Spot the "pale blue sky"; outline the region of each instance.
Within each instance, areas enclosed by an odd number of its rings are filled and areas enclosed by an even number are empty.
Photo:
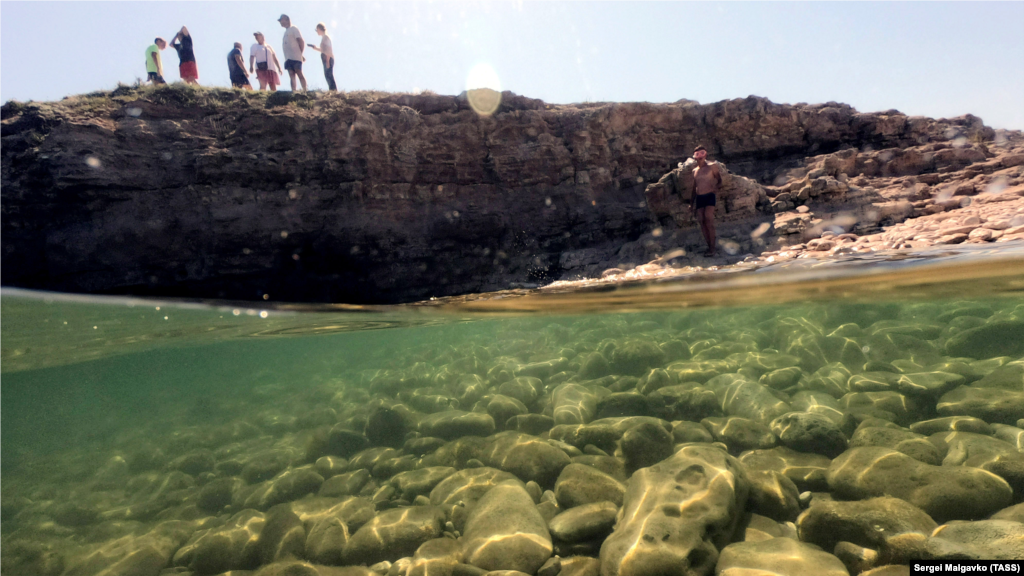
[[[183,23],[192,31],[202,85],[229,86],[226,57],[234,40],[244,43],[246,55],[255,30],[262,30],[279,53],[283,30],[275,20],[284,11],[309,41],[316,43],[315,23],[325,21],[334,40],[338,86],[345,90],[374,89],[397,91],[427,90],[454,95],[465,89],[469,70],[482,62],[494,68],[503,89],[550,102],[617,101],[670,102],[685,98],[705,103],[755,94],[785,103],[840,101],[866,112],[895,109],[911,115],[949,117],[973,112],[995,128],[1024,129],[1024,2],[879,2],[530,2],[493,1],[435,2],[20,2],[0,1],[0,100],[47,100],[116,86],[145,76],[143,52],[155,36],[170,38]],[[308,52],[305,72],[313,90],[326,87],[316,53]],[[177,80],[177,56],[170,47],[162,53],[168,81]]]

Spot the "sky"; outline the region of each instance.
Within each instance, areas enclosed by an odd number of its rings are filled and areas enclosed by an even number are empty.
[[[68,95],[104,90],[145,77],[144,52],[155,36],[170,38],[185,24],[193,35],[201,85],[230,86],[226,58],[235,41],[242,42],[247,62],[254,31],[262,31],[281,57],[282,30],[277,16],[287,12],[308,43],[318,43],[315,24],[326,23],[336,54],[335,76],[341,90],[431,91],[455,95],[470,87],[487,85],[553,103],[695,100],[704,103],[756,95],[781,103],[843,102],[865,112],[891,110],[939,118],[972,113],[994,128],[1024,129],[1024,2],[859,2],[501,1],[197,2],[186,1],[56,2],[2,0],[0,4],[0,100],[56,100]],[[310,89],[326,88],[317,53],[307,50],[305,69]],[[162,53],[167,81],[178,81],[177,54],[170,47]]]

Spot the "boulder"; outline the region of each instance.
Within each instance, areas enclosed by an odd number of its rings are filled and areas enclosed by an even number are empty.
[[[712,570],[719,557],[719,550],[732,540],[743,512],[749,487],[742,464],[717,447],[693,445],[682,448],[670,458],[650,467],[638,470],[630,480],[615,529],[602,545],[600,555],[603,576],[635,576],[657,574],[707,574]]]

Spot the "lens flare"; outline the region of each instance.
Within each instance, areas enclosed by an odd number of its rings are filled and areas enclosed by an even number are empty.
[[[501,102],[501,86],[499,77],[493,68],[488,63],[479,63],[469,70],[466,85],[467,98],[473,110],[482,116],[489,116],[496,112]]]

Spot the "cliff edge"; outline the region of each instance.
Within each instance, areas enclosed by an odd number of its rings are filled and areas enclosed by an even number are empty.
[[[738,193],[726,199],[719,215],[727,237],[731,226],[743,233],[776,221],[777,213],[833,194],[839,187],[819,178],[839,176],[834,166],[809,179],[812,164],[833,153],[868,177],[900,172],[891,160],[914,161],[899,151],[959,141],[946,165],[918,160],[917,173],[984,161],[995,132],[972,115],[941,121],[896,112],[860,113],[843,103],[781,105],[756,97],[718,102],[551,104],[505,92],[494,115],[478,116],[465,97],[358,92],[343,94],[256,93],[177,86],[125,88],[47,103],[6,103],[2,108],[2,270],[4,285],[73,292],[318,302],[395,303],[599,274],[651,230],[667,230],[680,237],[692,230],[679,207],[685,176],[678,166],[701,143],[732,173]],[[878,153],[894,149],[879,165]]]

